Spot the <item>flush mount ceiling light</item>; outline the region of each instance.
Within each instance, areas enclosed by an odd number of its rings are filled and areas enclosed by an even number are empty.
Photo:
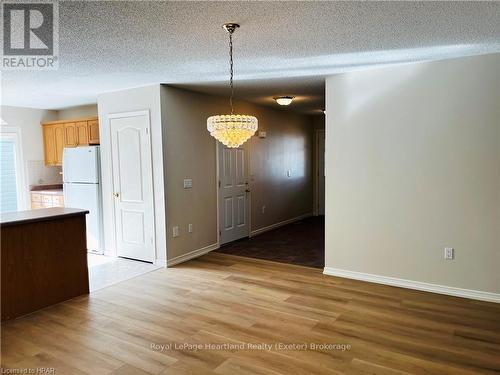
[[[231,114],[218,115],[212,116],[207,119],[207,129],[212,136],[229,148],[236,148],[240,146],[256,133],[258,126],[258,121],[256,117],[247,115],[234,114],[233,105],[234,86],[233,83],[233,45],[232,36],[235,30],[240,27],[237,23],[227,23],[222,26],[229,33],[230,81],[229,80],[231,92],[230,97]]]
[[[294,98],[293,96],[280,96],[282,97],[278,97],[274,98],[279,105],[286,106],[291,104]]]

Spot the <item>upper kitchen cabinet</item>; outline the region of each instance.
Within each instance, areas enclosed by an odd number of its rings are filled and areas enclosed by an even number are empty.
[[[99,125],[97,117],[81,119],[56,121],[47,122],[42,124],[44,149],[45,161],[45,165],[50,166],[58,166],[62,165],[63,148],[68,147],[75,147],[99,144]]]
[[[43,135],[44,149],[45,165],[50,166],[57,166],[62,164],[62,157],[64,145],[64,128],[62,124],[48,124],[43,127]]]
[[[87,122],[88,124],[88,138],[89,144],[98,144],[100,143],[99,134],[99,125],[98,120],[91,120]]]
[[[64,128],[64,147],[76,147],[78,144],[78,136],[76,126],[77,125],[73,122],[69,123],[66,123],[62,124]]]

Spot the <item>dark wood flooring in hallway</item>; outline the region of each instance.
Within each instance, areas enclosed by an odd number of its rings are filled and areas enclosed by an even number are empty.
[[[268,260],[318,268],[324,268],[324,239],[325,235],[324,226],[324,216],[316,216],[304,219],[261,234],[254,237],[242,239],[228,244],[221,247],[218,252],[246,257]]]

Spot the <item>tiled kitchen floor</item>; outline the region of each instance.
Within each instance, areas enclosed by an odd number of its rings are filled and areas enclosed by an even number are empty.
[[[101,255],[92,254],[88,253],[88,259],[89,275],[90,291],[94,292],[98,290],[135,277],[152,271],[163,267],[149,263],[121,258],[110,257]]]

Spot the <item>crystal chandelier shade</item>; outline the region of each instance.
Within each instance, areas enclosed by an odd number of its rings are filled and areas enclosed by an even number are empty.
[[[235,29],[239,27],[239,24],[227,23],[222,26],[229,34],[230,77],[230,85],[231,91],[230,100],[231,114],[219,115],[210,116],[207,120],[207,129],[213,137],[222,143],[227,147],[232,148],[237,148],[254,135],[258,128],[258,121],[256,117],[248,115],[233,114],[233,95],[234,91],[233,78],[233,50],[232,35]]]

